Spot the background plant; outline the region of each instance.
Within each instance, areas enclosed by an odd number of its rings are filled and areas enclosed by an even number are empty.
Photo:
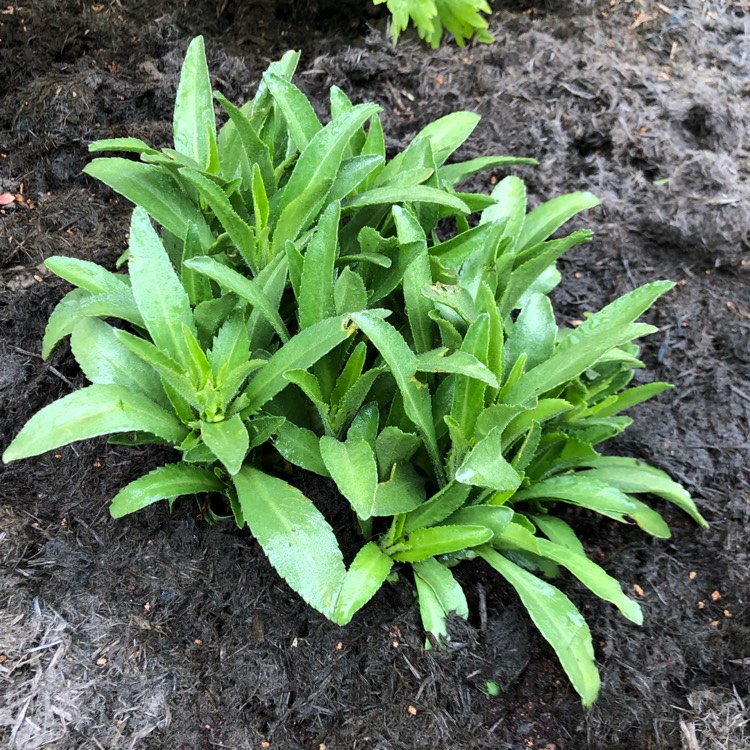
[[[649,492],[669,499],[704,524],[687,493],[660,471],[629,459],[602,457],[594,447],[628,427],[621,411],[669,387],[659,382],[627,389],[638,361],[632,340],[655,330],[635,321],[670,285],[662,281],[635,290],[571,330],[559,330],[547,293],[560,281],[555,262],[564,251],[591,238],[587,231],[549,239],[569,218],[599,202],[588,192],[559,197],[527,213],[525,186],[509,176],[488,196],[459,192],[459,181],[482,169],[523,161],[503,156],[446,164],[478,122],[473,113],[457,113],[433,122],[389,162],[376,105],[353,105],[339,89],[331,92],[331,121],[323,127],[308,100],[289,80],[299,57],[291,52],[268,70],[255,98],[240,109],[216,95],[230,120],[217,132],[203,42],[199,37],[188,50],[175,105],[175,148],[158,151],[134,138],[93,143],[92,151],[121,149],[139,154],[141,162],[118,158],[95,159],[86,169],[135,203],[126,276],[72,259],[49,259],[49,268],[78,286],[54,310],[45,333],[44,356],[69,333],[74,354],[92,384],[34,416],[4,454],[5,461],[34,455],[75,440],[111,433],[121,442],[166,442],[181,452],[181,459],[131,483],[113,499],[112,515],[120,516],[161,499],[206,492],[224,495],[239,526],[247,524],[278,571],[308,603],[342,625],[375,593],[397,562],[412,566],[424,626],[440,643],[447,613],[467,614],[466,600],[451,570],[462,559],[481,556],[514,586],[587,705],[597,696],[598,680],[588,628],[570,601],[546,580],[562,565],[635,622],[642,618],[638,607],[602,569],[587,559],[572,529],[554,513],[560,503],[577,505],[664,537],[669,533],[662,519],[636,496]],[[278,454],[296,465],[333,479],[359,519],[363,546],[347,571],[335,533],[312,503],[272,473]],[[129,330],[114,328],[102,318],[119,318]],[[149,215],[162,225],[161,239],[150,225]],[[474,227],[466,216],[480,214]]]
[[[474,38],[481,42],[487,43],[494,40],[487,30],[488,24],[482,13],[491,14],[491,8],[487,0],[372,0],[377,5],[385,3],[392,16],[390,30],[394,45],[411,20],[421,38],[435,48],[440,46],[444,30],[453,35],[459,45],[463,47],[467,40]]]

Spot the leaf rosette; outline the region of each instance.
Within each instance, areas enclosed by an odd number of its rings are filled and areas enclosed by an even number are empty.
[[[689,494],[667,474],[634,458],[602,455],[598,446],[630,426],[624,411],[672,387],[662,382],[631,384],[641,363],[636,340],[658,330],[639,319],[673,284],[658,281],[633,290],[571,328],[559,327],[549,293],[561,280],[555,261],[569,249],[592,239],[588,230],[559,235],[567,221],[600,202],[588,191],[557,197],[528,211],[525,183],[512,174],[499,181],[489,196],[457,189],[466,177],[535,161],[502,155],[448,162],[478,124],[477,115],[462,111],[433,121],[389,161],[376,104],[354,104],[336,87],[330,93],[330,120],[324,125],[303,93],[291,81],[300,54],[288,53],[266,71],[254,99],[239,108],[212,90],[201,37],[188,47],[174,109],[174,148],[157,150],[132,137],[92,143],[92,152],[119,150],[140,158],[98,157],[85,170],[135,204],[123,274],[74,258],[50,257],[47,267],[74,286],[50,316],[41,350],[45,359],[65,336],[90,385],[44,408],[25,425],[3,454],[5,462],[34,456],[76,441],[108,434],[114,443],[166,443],[180,457],[124,486],[111,502],[111,514],[118,518],[160,501],[201,494],[204,518],[219,519],[219,497],[240,527],[248,527],[278,572],[305,601],[335,623],[346,624],[398,568],[409,569],[430,646],[448,640],[447,615],[468,616],[467,600],[454,569],[462,560],[480,557],[515,589],[541,634],[550,642],[585,705],[591,705],[600,688],[590,632],[580,613],[554,581],[562,567],[634,623],[643,622],[640,607],[603,568],[589,559],[563,509],[573,507],[668,538],[670,528],[642,496],[659,496],[706,525]],[[335,530],[310,500],[278,476],[289,465],[330,478],[360,524],[360,549],[347,568]],[[229,118],[221,128],[215,126],[214,101]],[[440,38],[434,19],[430,39]]]

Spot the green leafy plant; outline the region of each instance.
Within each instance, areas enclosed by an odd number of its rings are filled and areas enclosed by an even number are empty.
[[[393,43],[397,42],[399,36],[412,21],[420,37],[434,48],[438,48],[441,42],[444,30],[452,34],[460,46],[464,46],[466,40],[473,38],[486,43],[494,40],[487,30],[488,24],[482,13],[491,14],[491,8],[487,0],[372,0],[377,5],[385,3],[392,16],[390,29]]]
[[[305,370],[356,332],[345,316],[326,317],[290,338],[276,317],[239,295],[227,295],[233,306],[213,335],[203,328],[160,240],[144,210],[136,208],[131,225],[127,276],[111,273],[91,263],[67,258],[48,258],[47,265],[54,272],[79,286],[72,324],[71,348],[91,384],[42,409],[27,423],[2,456],[6,462],[40,454],[78,440],[114,433],[114,443],[166,443],[181,453],[181,460],[158,468],[126,485],[113,499],[109,512],[117,518],[160,500],[202,493],[224,494],[240,527],[247,523],[270,559],[294,589],[332,620],[344,624],[372,596],[390,570],[391,562],[374,544],[365,544],[347,571],[334,532],[319,511],[297,490],[244,460],[272,434],[283,418],[261,413],[261,409],[287,386],[286,373]],[[266,323],[278,330],[279,345],[252,357],[252,344],[259,334],[258,319],[267,316]],[[68,328],[60,322],[69,305],[65,305],[47,328],[47,348]],[[110,326],[102,317],[119,317],[133,325],[136,334]],[[216,271],[210,258],[202,258],[211,273]]]
[[[573,216],[599,204],[590,192],[561,195],[528,212],[525,184],[513,175],[498,182],[491,196],[462,192],[456,186],[478,171],[534,161],[498,155],[447,163],[477,124],[478,116],[462,111],[432,122],[389,161],[376,105],[351,103],[338,88],[331,91],[330,121],[323,126],[307,98],[290,80],[299,56],[289,52],[265,74],[254,99],[239,109],[211,89],[202,38],[188,48],[175,104],[174,147],[157,150],[133,138],[96,142],[91,151],[125,150],[141,159],[96,158],[85,170],[135,203],[124,274],[71,258],[49,258],[48,268],[74,285],[50,316],[42,347],[45,359],[65,336],[91,385],[64,397],[34,415],[4,452],[5,462],[37,455],[78,440],[109,434],[115,443],[164,443],[174,448],[180,459],[133,481],[116,495],[109,510],[116,518],[163,499],[201,494],[203,515],[211,521],[227,514],[249,529],[281,576],[305,601],[336,623],[346,624],[392,574],[394,564],[410,571],[430,646],[448,640],[447,615],[469,616],[466,598],[452,569],[463,560],[480,557],[515,588],[532,619],[552,646],[586,706],[597,696],[599,681],[589,629],[571,601],[551,582],[564,567],[599,597],[614,604],[630,621],[641,622],[640,608],[601,567],[591,561],[560,509],[571,505],[667,538],[670,529],[640,495],[662,496],[705,525],[688,493],[663,472],[634,459],[601,455],[596,447],[631,424],[621,412],[671,387],[661,382],[629,387],[639,362],[635,340],[656,330],[636,321],[672,284],[659,281],[632,291],[571,329],[559,327],[548,294],[561,279],[555,262],[568,249],[591,239],[588,230],[552,238]],[[359,551],[347,569],[335,532],[312,502],[276,475],[281,460],[332,480],[360,523]],[[214,127],[214,99],[228,115],[224,127]]]
[[[480,556],[515,588],[538,628],[551,644],[585,705],[590,705],[598,693],[599,681],[589,629],[571,601],[549,581],[564,567],[599,597],[615,604],[626,618],[641,623],[641,609],[602,568],[588,559],[572,528],[554,513],[560,505],[575,505],[621,522],[633,522],[656,537],[670,536],[663,518],[638,497],[645,492],[665,498],[705,525],[688,493],[664,473],[635,459],[601,456],[595,446],[623,431],[631,422],[619,413],[671,387],[662,382],[627,388],[640,362],[632,340],[657,330],[636,320],[673,284],[659,281],[635,290],[588,317],[577,329],[559,329],[546,291],[558,281],[554,260],[570,246],[590,239],[587,231],[550,241],[549,235],[575,213],[598,202],[588,193],[560,197],[526,214],[522,182],[512,177],[501,182],[493,193],[499,202],[483,212],[481,252],[471,246],[471,233],[427,249],[434,277],[453,277],[453,284],[422,278],[412,298],[403,282],[407,323],[389,324],[386,310],[359,311],[350,316],[387,363],[391,388],[363,408],[343,441],[324,435],[319,440],[320,459],[359,518],[366,537],[376,536],[381,549],[395,561],[412,565],[424,627],[438,639],[447,637],[446,614],[468,615],[465,597],[450,569],[463,559]],[[397,239],[404,243],[419,234],[417,217],[394,207]],[[378,532],[372,519],[386,517],[386,530]]]

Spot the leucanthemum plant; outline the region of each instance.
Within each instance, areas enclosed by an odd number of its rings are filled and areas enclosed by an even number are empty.
[[[447,163],[479,121],[475,113],[458,112],[427,125],[404,150],[388,160],[377,104],[352,104],[340,89],[331,89],[329,122],[322,124],[309,101],[291,81],[299,56],[290,52],[266,71],[254,99],[239,108],[211,88],[203,41],[197,37],[188,49],[175,104],[174,147],[157,150],[136,138],[112,139],[91,144],[92,152],[126,151],[138,158],[97,157],[85,170],[136,204],[120,273],[73,258],[50,257],[48,268],[75,286],[52,312],[42,346],[45,359],[64,337],[90,383],[34,415],[3,453],[5,462],[37,455],[72,442],[104,435],[122,444],[161,443],[173,447],[177,459],[135,480],[114,496],[110,511],[117,518],[160,501],[202,495],[205,518],[218,521],[219,497],[240,527],[248,527],[277,571],[308,604],[342,626],[398,571],[409,572],[430,646],[446,643],[448,614],[469,615],[466,598],[453,570],[464,559],[481,558],[514,588],[542,635],[550,642],[585,706],[594,702],[600,685],[589,628],[555,581],[562,567],[636,624],[643,620],[640,608],[587,552],[558,509],[570,504],[665,539],[670,529],[643,496],[660,496],[706,525],[687,491],[661,471],[633,458],[602,455],[597,448],[631,424],[623,411],[670,388],[661,382],[630,386],[635,368],[642,367],[634,341],[657,330],[637,320],[673,284],[661,281],[635,289],[571,329],[559,326],[548,294],[561,279],[555,262],[568,249],[591,240],[587,230],[551,239],[572,216],[599,204],[587,191],[558,197],[528,212],[525,184],[513,175],[501,180],[490,195],[460,192],[460,182],[479,171],[534,161],[505,155]],[[336,532],[310,500],[278,476],[283,462],[331,479],[360,524],[359,552],[346,567]],[[215,128],[214,103],[228,115],[224,126]]]

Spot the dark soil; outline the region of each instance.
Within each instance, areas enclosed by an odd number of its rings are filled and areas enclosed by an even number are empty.
[[[449,652],[426,651],[408,580],[386,588],[343,630],[307,608],[279,579],[249,536],[228,523],[209,528],[187,502],[170,515],[158,506],[117,522],[107,517],[107,503],[120,486],[160,460],[153,450],[114,448],[97,439],[3,468],[0,489],[0,602],[0,744],[12,748],[301,748],[319,750],[440,748],[734,750],[748,747],[745,706],[750,690],[750,485],[748,441],[750,406],[750,150],[750,5],[726,0],[495,2],[492,46],[429,51],[406,34],[397,50],[387,40],[385,15],[354,2],[204,0],[84,3],[73,0],[29,0],[0,8],[0,189],[17,197],[0,212],[0,435],[3,448],[33,412],[84,382],[65,344],[44,364],[38,356],[45,320],[67,286],[44,271],[43,258],[55,253],[112,264],[123,249],[130,207],[82,174],[88,141],[127,134],[166,145],[179,66],[190,37],[205,33],[214,85],[235,101],[249,97],[268,63],[293,46],[304,50],[298,82],[324,112],[329,85],[338,84],[356,100],[381,103],[389,144],[400,147],[430,120],[459,108],[475,110],[484,118],[461,156],[498,153],[536,156],[541,166],[521,169],[533,204],[571,190],[592,189],[604,204],[584,217],[597,239],[563,261],[564,282],[556,294],[561,321],[572,321],[642,282],[671,277],[680,285],[649,314],[661,331],[646,343],[647,378],[672,381],[676,390],[634,411],[635,424],[611,449],[648,459],[686,484],[713,525],[706,532],[663,503],[674,538],[654,541],[632,528],[582,517],[574,520],[590,550],[645,605],[646,625],[636,628],[568,581],[565,588],[584,609],[594,634],[603,678],[602,698],[587,714],[511,592],[473,563],[461,571],[475,614],[469,624],[458,623]],[[330,487],[300,476],[319,504],[331,503]],[[488,679],[501,685],[497,698],[485,694]]]

